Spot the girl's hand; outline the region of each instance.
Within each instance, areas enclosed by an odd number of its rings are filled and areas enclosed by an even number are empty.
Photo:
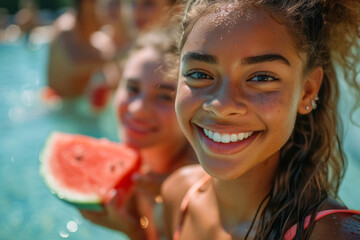
[[[156,198],[160,193],[161,185],[163,182],[168,176],[168,174],[162,174],[150,172],[149,172],[145,174],[134,174],[133,177],[133,181],[135,182],[136,186],[136,191],[149,196],[152,196],[152,198]]]
[[[136,210],[135,201],[125,193],[121,191],[117,191],[114,195],[110,202],[106,203],[102,212],[98,212],[86,210],[79,210],[83,217],[87,219],[96,224],[112,229],[123,232],[128,235],[132,239],[145,239],[144,231],[140,226],[139,222],[139,218]],[[116,203],[123,202],[123,205],[120,206]],[[129,198],[125,200],[124,198]]]

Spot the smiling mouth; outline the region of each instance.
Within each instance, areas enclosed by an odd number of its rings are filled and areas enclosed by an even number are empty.
[[[144,122],[133,120],[126,120],[125,122],[124,120],[123,127],[126,129],[136,133],[146,134],[151,133],[156,131],[156,129],[155,127],[148,124]]]
[[[203,128],[203,131],[204,133],[207,137],[215,142],[224,143],[232,143],[242,141],[249,138],[250,137],[255,133],[253,132],[249,132],[231,133],[222,133],[216,132]]]

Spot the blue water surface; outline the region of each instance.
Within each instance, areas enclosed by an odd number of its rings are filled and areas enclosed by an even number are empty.
[[[14,43],[0,44],[0,167],[0,240],[54,240],[58,239],[89,240],[97,240],[101,239],[112,240],[119,240],[128,239],[121,233],[109,230],[91,223],[83,218],[75,208],[61,201],[51,194],[45,185],[39,173],[39,154],[48,135],[55,130],[64,132],[85,134],[96,137],[106,137],[117,142],[116,121],[110,106],[104,114],[98,115],[88,114],[85,109],[82,114],[74,103],[61,106],[49,106],[43,103],[39,97],[41,88],[46,85],[46,69],[48,50],[48,44],[35,46],[20,41]]]
[[[79,133],[99,137],[106,137],[117,142],[116,124],[112,110],[108,108],[103,115],[93,115],[80,111],[81,107],[76,104],[65,106],[49,106],[43,103],[39,97],[40,90],[46,85],[46,69],[48,49],[48,45],[31,45],[20,41],[13,43],[0,43],[0,172],[0,240],[45,240],[68,239],[78,240],[119,239],[127,239],[121,233],[109,230],[93,224],[83,219],[77,210],[71,206],[64,203],[51,194],[43,182],[38,170],[39,166],[39,154],[48,135],[55,130],[73,133]],[[360,192],[359,188],[360,178],[360,128],[350,123],[348,115],[352,99],[347,93],[348,89],[343,88],[344,95],[340,105],[340,109],[346,125],[346,132],[344,146],[349,158],[349,167],[341,189],[340,194],[346,204],[351,208],[360,209]],[[359,119],[360,114],[355,115]]]

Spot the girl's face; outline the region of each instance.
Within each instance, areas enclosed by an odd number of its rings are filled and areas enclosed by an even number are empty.
[[[128,60],[124,68],[121,85],[118,88],[115,99],[115,106],[118,113],[120,137],[122,141],[139,148],[157,147],[164,146],[177,142],[181,144],[186,141],[177,121],[174,106],[176,83],[177,82],[163,79],[163,71],[166,69],[160,69],[162,63],[162,56],[155,50],[151,48],[144,48],[133,53]]]
[[[285,26],[281,25],[270,16],[267,12],[259,10],[249,10],[243,13],[233,10],[230,6],[198,19],[188,37],[181,52],[181,63],[176,102],[176,112],[183,131],[194,148],[202,165],[207,172],[215,177],[222,179],[235,179],[252,169],[254,170],[276,165],[279,157],[279,151],[289,138],[293,130],[298,108],[304,95],[303,88],[303,64],[295,47],[294,41]]]
[[[167,11],[170,4],[169,0],[134,0],[134,19],[136,27],[141,31],[156,23],[158,21],[165,15],[167,14],[166,9]]]

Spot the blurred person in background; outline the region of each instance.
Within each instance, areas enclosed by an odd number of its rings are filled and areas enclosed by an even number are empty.
[[[162,215],[162,199],[160,195],[160,186],[166,177],[181,166],[196,163],[196,156],[184,136],[176,119],[174,104],[176,91],[177,65],[168,67],[168,63],[173,62],[173,54],[176,49],[167,32],[153,30],[138,38],[135,44],[131,49],[125,62],[121,81],[115,95],[114,104],[118,118],[119,137],[123,142],[139,149],[142,159],[142,167],[139,174],[135,176],[135,187],[131,193],[125,193],[118,190],[111,202],[105,205],[103,212],[81,211],[84,217],[97,224],[123,232],[133,240],[156,240],[164,238],[164,233]],[[125,204],[118,206],[118,200],[125,200]]]
[[[49,88],[45,92],[45,98],[54,95],[64,98],[69,98],[74,99],[88,94],[90,103],[96,108],[101,109],[106,105],[112,90],[116,88],[119,77],[119,70],[114,60],[116,56],[119,45],[125,45],[127,39],[123,41],[118,38],[116,43],[109,34],[101,30],[109,18],[107,8],[108,1],[106,2],[98,0],[75,0],[75,12],[67,11],[56,20],[53,25],[55,33],[50,45],[48,68],[48,82]],[[119,21],[116,26],[121,25],[121,20],[119,15],[115,13],[116,19],[111,19],[115,22]],[[114,12],[120,11],[119,6],[115,4]],[[113,33],[121,30],[119,29],[113,29]],[[122,35],[127,38],[127,34]],[[126,31],[123,27],[122,31]]]
[[[37,17],[38,13],[37,9],[38,9],[37,5],[36,4],[33,0],[22,0],[19,2],[19,6],[20,10],[15,14],[15,24],[18,25],[22,33],[23,34],[24,34],[26,39],[27,39],[29,35],[34,28],[39,25]]]
[[[13,42],[17,41],[21,39],[25,39],[25,41],[28,41],[29,36],[32,30],[37,27],[40,23],[37,18],[38,18],[38,8],[36,4],[33,0],[21,0],[18,4],[19,10],[14,14],[13,18],[9,13],[8,9],[4,8],[0,8],[0,41],[9,42]]]
[[[107,34],[112,38],[117,51],[117,54],[124,55],[130,44],[133,39],[133,37],[130,32],[129,20],[130,22],[129,16],[126,16],[124,5],[121,0],[107,0],[104,7],[106,12],[105,17],[105,25],[101,29],[101,31]]]
[[[177,0],[132,0],[133,19],[136,30],[141,33],[142,32],[147,31],[156,26],[160,24],[165,24],[169,21],[170,13],[172,8],[175,4]]]

